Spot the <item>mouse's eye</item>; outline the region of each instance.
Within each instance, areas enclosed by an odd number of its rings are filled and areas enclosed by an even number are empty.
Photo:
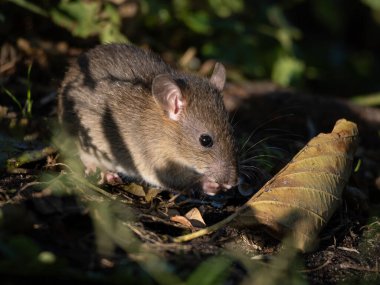
[[[211,136],[207,134],[202,134],[199,138],[200,144],[204,147],[212,147],[213,143],[213,140]]]

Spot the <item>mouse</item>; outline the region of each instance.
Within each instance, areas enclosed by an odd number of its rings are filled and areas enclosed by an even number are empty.
[[[221,63],[216,63],[210,78],[176,69],[164,61],[159,55],[148,49],[141,48],[131,44],[102,44],[83,53],[69,65],[58,93],[58,113],[59,121],[67,132],[76,142],[79,157],[87,169],[96,169],[146,183],[159,188],[181,192],[200,191],[211,196],[230,189],[238,184],[238,168],[237,149],[232,127],[223,100],[222,92],[226,81],[226,69]]]

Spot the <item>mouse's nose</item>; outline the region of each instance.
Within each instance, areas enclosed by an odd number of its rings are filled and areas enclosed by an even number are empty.
[[[219,169],[223,170],[219,172],[219,177],[217,177],[216,181],[221,185],[222,185],[224,189],[230,189],[238,184],[238,178],[237,171],[237,167],[234,167],[236,166],[232,164],[226,165],[225,164]]]

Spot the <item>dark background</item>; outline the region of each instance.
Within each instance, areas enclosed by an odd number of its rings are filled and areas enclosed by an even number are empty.
[[[380,6],[377,1],[366,0],[358,1],[320,0],[304,1],[300,0],[274,1],[213,0],[203,1],[180,0],[174,1],[153,0],[135,1],[27,1],[13,0],[0,2],[0,46],[11,45],[18,53],[17,64],[28,66],[23,57],[28,51],[20,40],[27,41],[31,47],[30,53],[35,53],[34,66],[31,75],[38,83],[57,84],[65,70],[65,61],[60,62],[60,56],[66,60],[67,54],[76,55],[74,48],[85,49],[104,42],[129,42],[151,48],[173,63],[177,62],[188,49],[192,48],[195,54],[181,67],[198,71],[207,59],[215,59],[223,62],[228,68],[230,80],[238,82],[246,80],[272,80],[280,85],[294,87],[309,93],[347,97],[377,93],[380,89],[379,79],[380,53]],[[15,68],[2,71],[0,84],[8,88],[13,76],[25,76],[26,72]],[[42,61],[38,57],[42,52],[49,60]],[[3,50],[2,65],[8,60]]]

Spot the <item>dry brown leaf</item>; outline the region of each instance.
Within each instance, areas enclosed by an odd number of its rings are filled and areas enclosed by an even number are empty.
[[[320,134],[314,138],[274,177],[263,186],[238,212],[234,220],[234,224],[246,226],[256,226],[260,224],[265,225],[269,231],[277,237],[282,237],[286,235],[290,235],[295,246],[303,251],[307,251],[315,247],[315,239],[320,231],[327,223],[341,201],[342,191],[348,180],[352,169],[353,157],[358,141],[358,132],[356,124],[341,118],[336,124],[332,132],[328,134]]]
[[[148,190],[146,192],[145,199],[147,202],[151,202],[158,194],[162,192],[162,190],[157,188],[148,188]]]
[[[125,191],[136,196],[141,197],[145,197],[146,195],[145,191],[144,190],[143,186],[139,185],[135,183],[132,183],[128,185],[123,185],[122,188]]]
[[[192,224],[191,223],[186,217],[178,215],[174,216],[173,215],[170,219],[171,221],[179,223],[189,228],[193,228]]]
[[[202,228],[206,227],[206,225],[200,212],[198,208],[193,208],[185,214],[185,217],[191,222],[192,226],[198,228]]]

